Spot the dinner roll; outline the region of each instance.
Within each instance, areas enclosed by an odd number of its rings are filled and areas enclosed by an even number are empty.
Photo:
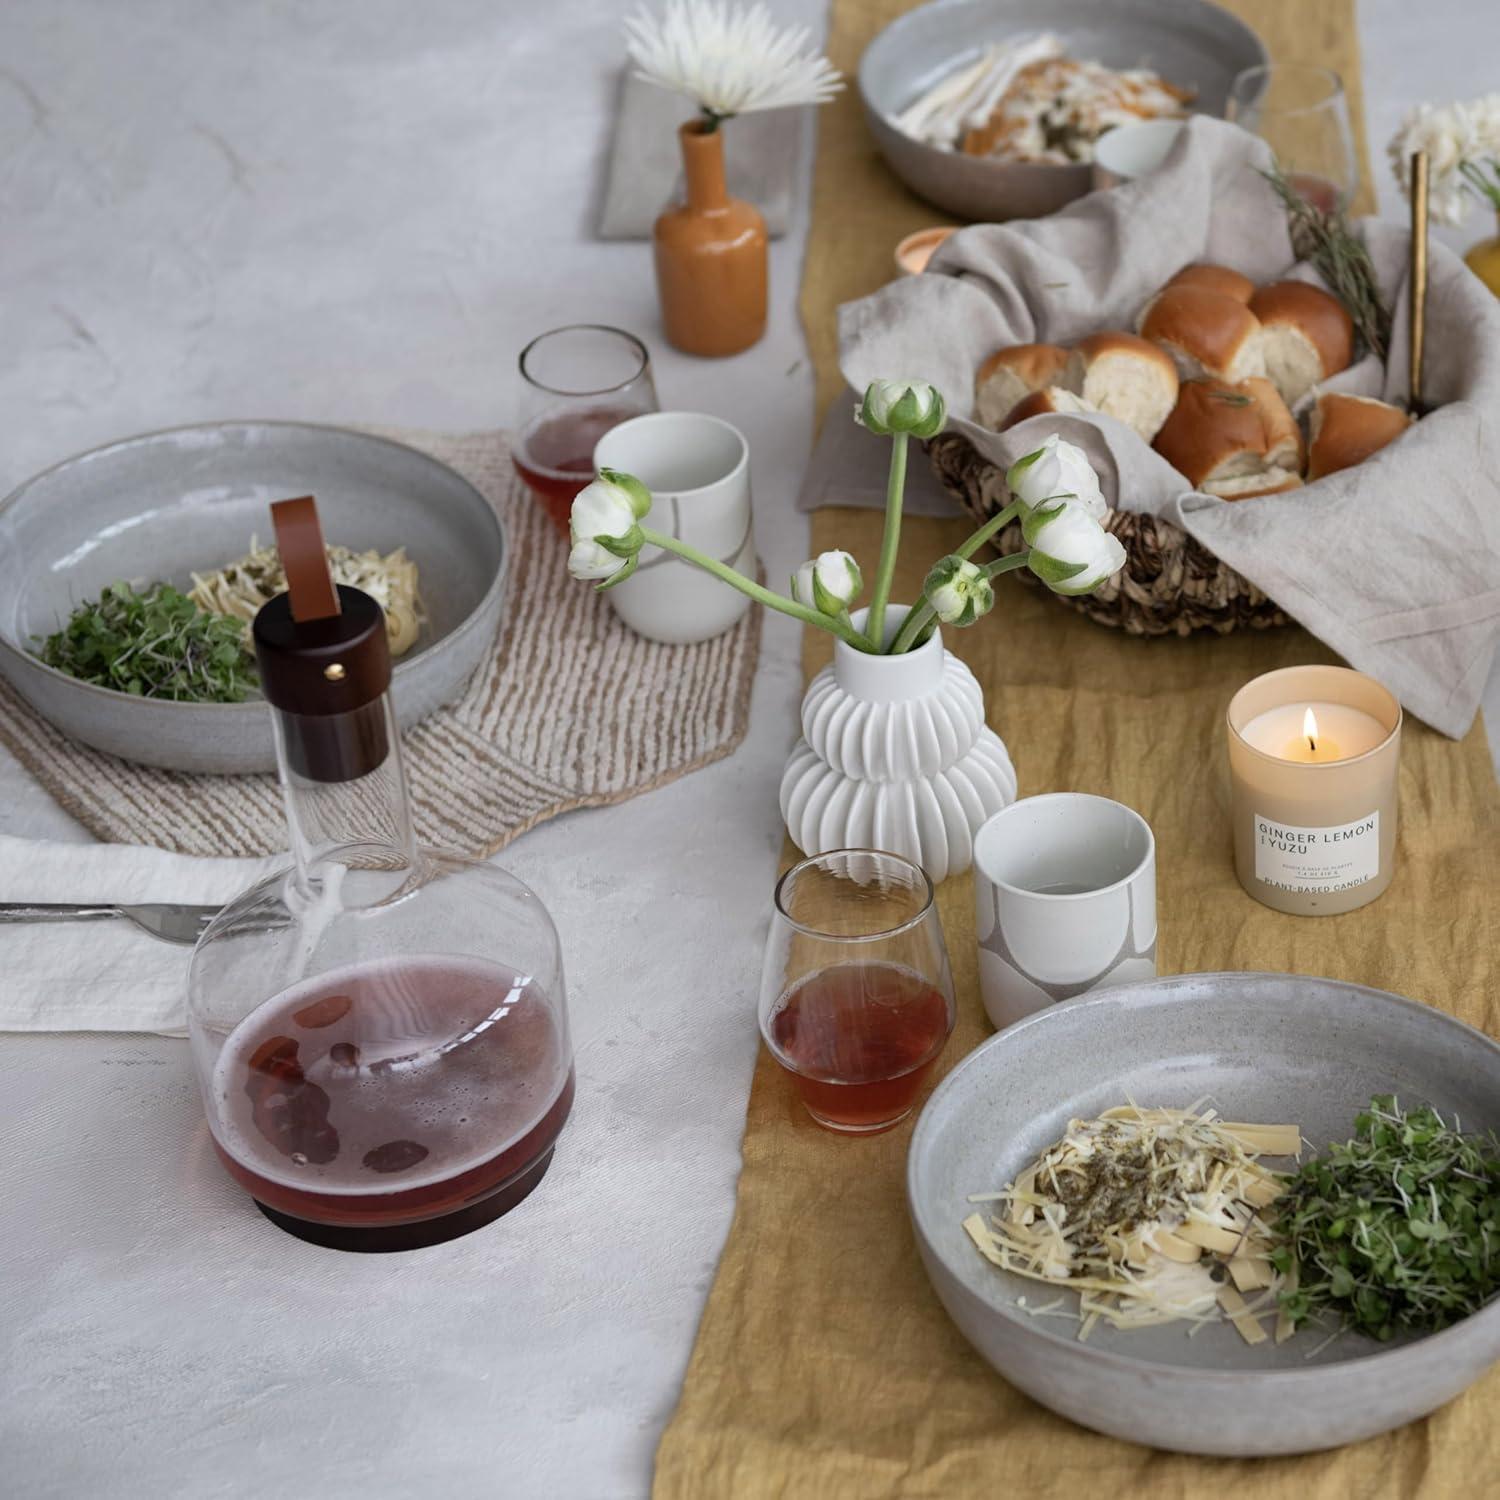
[[[1047,386],[1022,398],[1003,419],[997,430],[1003,432],[1034,416],[1063,413],[1093,412],[1098,409],[1089,401],[1060,386]]]
[[[1024,344],[1000,349],[982,364],[976,376],[976,420],[985,427],[996,429],[1020,400],[1031,392],[1058,382],[1068,358],[1067,350],[1051,344]]]
[[[1231,296],[1199,286],[1181,285],[1166,288],[1144,309],[1139,330],[1142,336],[1161,346],[1173,359],[1183,380],[1208,376],[1233,383],[1265,374],[1258,319],[1246,306]]]
[[[1176,405],[1152,446],[1196,488],[1231,500],[1299,487],[1303,453],[1300,429],[1273,385],[1263,377],[1253,377],[1238,384],[1206,379],[1184,382]]]
[[[1248,305],[1262,325],[1261,345],[1266,373],[1289,406],[1296,403],[1314,385],[1347,368],[1353,355],[1353,322],[1340,300],[1318,287],[1299,281],[1284,281],[1257,290]]]
[[[1344,394],[1324,394],[1319,396],[1309,419],[1310,436],[1308,479],[1316,479],[1360,463],[1405,431],[1414,419],[1402,409],[1376,399]]]
[[[1177,399],[1178,377],[1172,358],[1147,340],[1123,331],[1105,331],[1081,340],[1069,356],[1062,382],[1095,408],[1131,426],[1146,442],[1152,441]]]
[[[1247,276],[1226,267],[1207,263],[1195,263],[1182,268],[1168,281],[1167,286],[1191,285],[1226,295],[1243,304],[1249,304],[1256,286]]]

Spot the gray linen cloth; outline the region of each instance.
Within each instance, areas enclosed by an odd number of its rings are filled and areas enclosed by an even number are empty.
[[[695,103],[686,97],[645,82],[627,69],[622,79],[619,110],[612,142],[598,232],[602,239],[649,239],[659,213],[682,194],[682,166],[677,128],[698,113]],[[730,193],[757,206],[765,220],[769,237],[784,236],[791,218],[806,110],[794,108],[754,113],[724,123],[726,182]]]
[[[1284,215],[1269,185],[1252,169],[1269,161],[1264,143],[1229,124],[1196,116],[1160,172],[1111,191],[1094,193],[1048,219],[966,228],[944,244],[929,269],[840,309],[841,369],[854,390],[876,378],[910,376],[933,381],[950,400],[950,423],[996,464],[1007,465],[1055,430],[1086,450],[1114,507],[1168,517],[1251,581],[1350,663],[1385,682],[1409,710],[1449,736],[1461,736],[1473,722],[1500,633],[1500,302],[1444,246],[1430,246],[1425,397],[1437,410],[1367,462],[1287,494],[1230,503],[1197,491],[1129,428],[1105,415],[1041,416],[998,436],[972,423],[974,371],[995,348],[1023,341],[1070,343],[1101,328],[1133,329],[1140,308],[1180,267],[1199,260],[1226,264],[1262,283],[1292,274],[1316,281],[1307,267],[1294,268]],[[1324,386],[1403,402],[1407,394],[1407,231],[1369,219],[1362,226],[1396,329],[1385,368],[1369,356]]]

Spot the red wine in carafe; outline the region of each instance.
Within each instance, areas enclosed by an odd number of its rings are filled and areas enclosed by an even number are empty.
[[[228,1169],[280,1223],[288,1219],[356,1231],[432,1223],[473,1211],[504,1193],[516,1201],[540,1179],[572,1102],[573,1084],[566,1044],[546,998],[527,976],[479,959],[422,956],[358,965],[322,974],[263,1003],[230,1034],[215,1067],[216,1145]]]

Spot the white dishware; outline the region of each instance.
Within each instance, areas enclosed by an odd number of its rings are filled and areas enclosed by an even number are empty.
[[[833,661],[810,682],[801,707],[802,736],[785,767],[780,790],[781,811],[792,839],[808,856],[840,848],[866,847],[899,854],[920,864],[935,883],[970,868],[976,829],[1015,797],[1016,777],[1004,742],[986,725],[982,690],[972,672],[945,649],[937,631],[920,648],[895,656],[866,654],[838,640]],[[887,615],[888,631],[897,631],[908,610],[891,605]],[[856,629],[862,628],[867,611],[851,616]]]
[[[974,60],[987,47],[1055,32],[1073,57],[1129,70],[1146,63],[1166,80],[1194,86],[1193,110],[1215,116],[1222,115],[1236,73],[1270,61],[1264,45],[1249,24],[1205,0],[984,0],[932,0],[897,17],[864,49],[856,81],[872,136],[890,168],[914,192],[956,218],[986,222],[1047,216],[1091,190],[1092,167],[1088,162],[1035,163],[972,155],[932,145],[903,133],[897,119],[932,86]]]
[[[974,840],[976,924],[982,1001],[992,1024],[1001,1029],[1047,1006],[1099,987],[1155,977],[1157,935],[1155,849],[1150,827],[1138,813],[1108,798],[1065,791],[1023,799],[989,818]]]
[[[653,493],[653,505],[646,524],[745,574],[755,575],[748,445],[742,433],[727,421],[704,413],[672,411],[640,415],[613,428],[600,439],[594,450],[595,470],[607,468],[634,475]],[[626,623],[645,637],[673,645],[707,640],[732,628],[750,607],[749,598],[703,570],[664,551],[647,548],[633,577],[607,591],[606,597]]]
[[[1295,1122],[1312,1150],[1347,1140],[1372,1095],[1400,1090],[1406,1103],[1427,1102],[1471,1132],[1500,1128],[1500,1045],[1433,1006],[1345,982],[1290,974],[1190,974],[1109,989],[1033,1016],[976,1047],[934,1090],[912,1135],[906,1183],[918,1250],[944,1308],[977,1351],[1006,1381],[1076,1422],[1134,1443],[1187,1452],[1246,1457],[1324,1449],[1373,1436],[1432,1411],[1479,1378],[1500,1355],[1500,1299],[1439,1333],[1380,1342],[1336,1326],[1306,1328],[1284,1343],[1249,1344],[1224,1321],[1191,1330],[1180,1322],[1123,1331],[1103,1324],[1079,1340],[1074,1286],[1043,1287],[982,1259],[961,1224],[977,1208],[968,1195],[994,1191],[1013,1179],[1076,1118],[1090,1118],[1130,1097],[1143,1106],[1186,1107],[1208,1096],[1228,1120]],[[1180,1493],[1211,1494],[1202,1484]]]
[[[1184,128],[1185,121],[1178,119],[1157,119],[1119,126],[1107,132],[1095,145],[1092,183],[1096,189],[1111,188],[1151,172],[1162,166]]]
[[[419,570],[418,588],[428,617],[414,646],[395,664],[393,692],[399,723],[408,728],[459,698],[493,648],[505,594],[510,547],[492,503],[468,479],[424,452],[368,433],[301,423],[256,420],[201,424],[131,437],[71,458],[37,475],[0,502],[0,674],[67,737],[124,759],[184,772],[234,775],[272,771],[276,764],[271,716],[259,695],[241,703],[206,703],[137,696],[81,680],[45,664],[34,652],[39,639],[63,628],[74,608],[118,580],[192,588],[192,574],[211,571],[248,550],[253,535],[265,536],[267,500],[315,493],[331,540],[359,551],[404,548]]]

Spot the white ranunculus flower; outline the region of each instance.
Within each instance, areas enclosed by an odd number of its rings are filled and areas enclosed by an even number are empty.
[[[568,568],[572,577],[579,580],[601,580],[613,577],[628,565],[629,558],[618,556],[591,539],[583,539],[573,543],[568,557]]]
[[[940,392],[929,383],[918,380],[876,380],[868,386],[861,404],[856,410],[856,421],[878,435],[906,433],[922,439],[931,438],[941,431],[946,421],[946,404]]]
[[[849,609],[862,590],[861,572],[854,558],[846,551],[829,549],[799,566],[791,580],[791,596],[797,602],[835,618]]]
[[[1054,434],[1049,436],[1041,448],[1017,461],[1007,472],[1006,481],[1013,496],[1030,510],[1059,498],[1073,501],[1095,520],[1102,519],[1108,508],[1099,485],[1097,474],[1082,449]]]
[[[994,602],[993,584],[979,566],[956,555],[951,555],[940,560],[930,571],[923,588],[926,598],[943,624],[961,627],[970,625],[990,610]]]
[[[1031,548],[1027,566],[1054,592],[1065,595],[1089,594],[1123,567],[1127,559],[1124,548],[1084,507],[1072,501],[1033,512],[1023,523],[1023,532]]]
[[[568,564],[571,575],[579,579],[613,579],[618,582],[623,570],[634,571],[634,563],[645,540],[637,520],[650,510],[651,496],[635,478],[606,470],[575,497],[570,514],[571,547]]]

